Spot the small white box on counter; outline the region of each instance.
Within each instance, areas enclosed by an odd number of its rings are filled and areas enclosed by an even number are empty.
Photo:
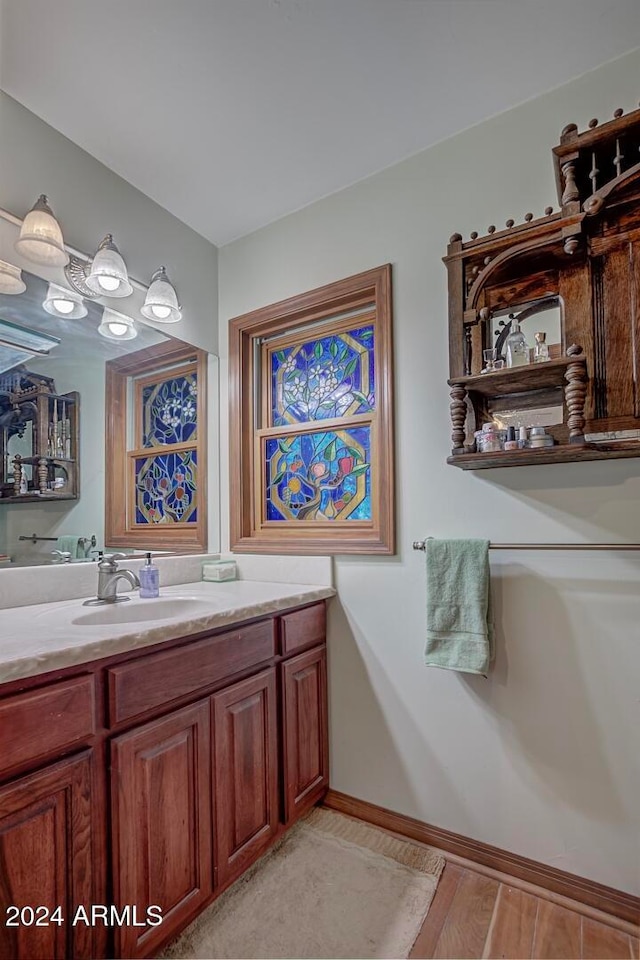
[[[237,579],[237,565],[235,561],[203,562],[202,569],[202,579],[205,581],[228,581]]]

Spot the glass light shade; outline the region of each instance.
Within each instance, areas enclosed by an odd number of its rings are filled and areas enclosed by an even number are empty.
[[[61,229],[48,203],[47,198],[43,193],[25,218],[21,228],[19,237],[15,244],[16,250],[24,257],[32,262],[48,266],[65,266],[69,261],[69,256],[65,249]]]
[[[103,296],[119,298],[129,296],[134,290],[128,278],[126,265],[115,244],[112,237],[109,233],[100,244],[93,260],[89,274],[86,279],[87,286],[95,293]]]
[[[0,293],[11,295],[17,295],[23,293],[26,289],[26,285],[22,279],[22,274],[20,268],[7,262],[0,260]]]
[[[153,274],[151,284],[147,292],[144,304],[141,309],[141,314],[146,318],[153,321],[168,323],[180,322],[182,316],[175,289],[167,276],[166,268],[163,266]]]
[[[134,339],[137,335],[133,319],[114,310],[105,307],[103,314],[102,321],[97,331],[105,338],[113,340],[127,340]]]
[[[49,314],[67,319],[80,319],[87,316],[88,312],[82,297],[78,294],[54,283],[50,283],[48,289],[46,297],[43,303],[44,310]]]

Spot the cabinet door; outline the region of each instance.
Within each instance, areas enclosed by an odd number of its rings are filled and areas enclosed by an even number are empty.
[[[328,785],[328,751],[326,649],[322,646],[296,656],[282,664],[282,691],[284,791],[285,821],[288,825],[318,800]]]
[[[156,944],[164,942],[173,928],[177,931],[194,910],[210,896],[212,889],[210,762],[210,705],[207,699],[117,737],[112,742],[112,801],[114,884],[115,902],[121,909],[128,905],[135,906],[136,920],[141,926],[116,927],[116,956],[134,957],[151,951]],[[145,924],[150,906],[160,907],[163,920],[160,925]]]
[[[216,883],[222,885],[239,875],[268,845],[278,827],[277,739],[275,668],[271,668],[220,692],[213,697],[215,754],[214,769],[215,859]]]
[[[73,918],[78,905],[89,909],[99,893],[92,882],[94,871],[92,815],[91,800],[92,766],[91,753],[87,751],[79,755],[49,766],[0,788],[0,957],[4,960],[57,960],[95,956],[94,928],[81,922],[73,926]],[[14,913],[7,910],[12,906],[27,908],[14,926],[6,925]]]

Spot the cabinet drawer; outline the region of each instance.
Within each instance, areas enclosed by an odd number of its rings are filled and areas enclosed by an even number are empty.
[[[43,759],[69,747],[85,742],[96,732],[94,677],[86,675],[54,683],[42,688],[14,695],[0,701],[0,774],[15,767]]]
[[[175,700],[209,687],[221,680],[272,658],[275,653],[274,620],[269,620],[249,625],[168,651],[150,655],[108,670],[109,717],[111,725],[119,723]]]
[[[284,656],[300,649],[324,642],[326,634],[326,614],[325,603],[321,602],[312,606],[281,616],[281,651]]]

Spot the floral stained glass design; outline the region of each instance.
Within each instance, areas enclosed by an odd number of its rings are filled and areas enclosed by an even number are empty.
[[[164,453],[135,458],[135,523],[140,524],[197,523],[197,453],[195,449],[181,452]]]
[[[372,517],[371,490],[371,427],[362,425],[341,430],[300,434],[296,436],[270,437],[265,442],[266,497],[265,518],[270,521],[302,520],[307,521],[370,521]]]
[[[152,447],[173,444],[192,442],[197,438],[197,383],[196,372],[163,379],[142,387],[142,447]]]
[[[270,363],[272,418],[275,426],[349,416],[371,412],[375,409],[374,368],[374,327],[370,325],[300,343],[272,353]]]

